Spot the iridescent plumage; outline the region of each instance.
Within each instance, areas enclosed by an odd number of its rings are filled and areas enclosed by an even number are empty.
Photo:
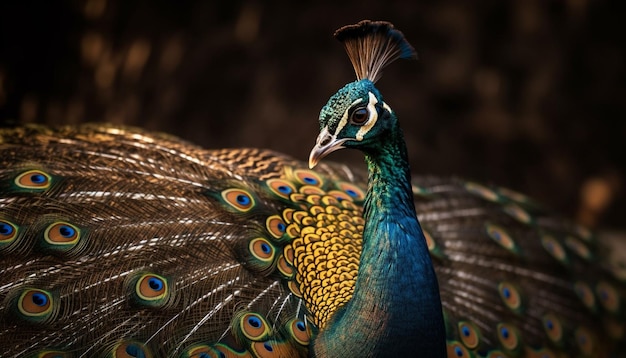
[[[381,68],[396,57],[412,57],[412,48],[391,24],[365,21],[339,31],[338,38],[376,54],[397,53],[385,60],[370,56],[356,72],[359,78],[333,95],[320,114],[321,133],[310,159],[311,164],[338,147],[353,147],[365,152],[369,173],[369,190],[365,173],[341,165],[321,163],[314,172],[304,162],[269,150],[249,149],[206,150],[170,136],[104,125],[50,128],[34,126],[0,130],[0,356],[226,357],[363,356],[425,355],[474,356],[510,356],[555,357],[564,352],[572,356],[618,356],[623,351],[626,292],[623,275],[612,271],[605,253],[590,231],[554,216],[536,202],[514,191],[452,178],[416,177],[409,183],[406,152],[396,116],[374,85]],[[367,46],[355,45],[372,34],[377,38]]]

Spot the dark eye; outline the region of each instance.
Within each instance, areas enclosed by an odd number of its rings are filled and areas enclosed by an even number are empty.
[[[351,118],[351,122],[357,124],[361,124],[365,123],[368,119],[369,117],[369,113],[367,109],[363,107],[357,109],[352,113]]]

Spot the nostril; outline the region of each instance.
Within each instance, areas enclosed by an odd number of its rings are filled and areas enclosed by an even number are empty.
[[[328,137],[325,138],[319,143],[323,146],[327,145],[330,141],[330,138]]]

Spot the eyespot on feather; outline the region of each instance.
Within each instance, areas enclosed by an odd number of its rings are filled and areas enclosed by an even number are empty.
[[[489,201],[496,202],[500,199],[498,194],[494,191],[482,185],[472,182],[466,182],[465,185],[465,189],[469,192]]]
[[[302,294],[299,288],[297,283],[294,281],[288,281],[287,285],[289,289],[296,297],[301,298],[302,296]]]
[[[509,351],[513,351],[520,347],[520,341],[519,336],[516,329],[512,325],[504,323],[497,324],[497,332],[498,338],[503,348]]]
[[[267,239],[263,238],[256,238],[251,240],[249,244],[249,249],[251,254],[256,258],[261,261],[265,263],[272,263],[274,259],[276,251],[274,247]]]
[[[307,199],[308,202],[312,202],[316,204],[317,204],[317,199],[318,201],[319,197],[320,196],[328,194],[321,188],[317,186],[309,185],[304,185],[299,188],[300,193],[308,196]],[[312,195],[316,195],[318,196],[315,200],[311,198]]]
[[[326,194],[335,198],[339,201],[341,202],[346,201],[353,201],[353,198],[344,192],[339,190],[331,190]]]
[[[162,307],[167,304],[171,295],[171,289],[168,280],[162,276],[152,273],[144,273],[137,276],[134,286],[134,292],[138,304],[153,307]]]
[[[250,352],[244,349],[238,351],[227,345],[223,343],[216,343],[211,345],[201,344],[197,344],[188,348],[182,354],[181,358],[239,358],[250,357]]]
[[[498,190],[499,194],[506,197],[510,200],[514,201],[518,203],[526,203],[530,201],[528,197],[525,195],[513,190],[507,188],[500,187]]]
[[[480,332],[476,326],[472,322],[462,321],[458,323],[459,335],[463,344],[469,349],[475,349],[480,343]]]
[[[188,348],[181,354],[181,358],[225,358],[227,355],[222,354],[209,345],[203,344],[197,344]]]
[[[560,320],[552,313],[548,313],[542,317],[542,321],[544,329],[549,339],[553,342],[558,343],[562,341],[563,335],[563,329]]]
[[[284,277],[288,279],[292,279],[294,277],[295,273],[295,272],[292,266],[286,261],[285,257],[281,254],[278,259],[277,262],[277,267],[279,271]]]
[[[586,260],[591,260],[592,256],[590,249],[581,241],[572,236],[570,236],[565,239],[565,245],[578,256]]]
[[[499,350],[493,350],[495,351],[490,351],[486,358],[509,358],[509,356],[501,351]]]
[[[519,222],[525,224],[529,225],[533,223],[533,219],[529,213],[516,204],[510,204],[503,206],[503,211]]]
[[[260,341],[265,340],[269,336],[270,330],[268,325],[264,318],[260,315],[255,313],[246,313],[241,316],[239,323],[242,334],[247,338],[253,341]]]
[[[17,236],[18,232],[18,227],[14,224],[6,220],[0,219],[0,248],[9,244],[13,242]]]
[[[344,182],[340,182],[336,184],[338,189],[343,192],[345,193],[355,201],[363,201],[365,198],[365,193],[362,189],[357,186],[350,183]]]
[[[310,170],[302,169],[298,169],[293,172],[294,176],[298,182],[304,185],[308,185],[320,187],[324,184],[323,179],[315,172]]]
[[[14,183],[19,187],[24,189],[39,190],[44,190],[49,188],[52,180],[51,176],[43,171],[36,169],[32,170],[29,170],[20,174],[15,178]]]
[[[23,290],[18,299],[17,306],[20,313],[27,317],[41,319],[45,319],[52,313],[53,303],[52,295],[48,292],[40,289],[29,288],[24,290]]]
[[[277,358],[281,356],[278,351],[274,346],[277,342],[269,341],[263,342],[253,342],[251,345],[251,349],[256,357],[263,358]]]
[[[238,211],[243,212],[247,212],[251,210],[255,205],[255,201],[252,195],[246,191],[241,189],[227,189],[222,191],[221,195],[225,202]]]
[[[280,179],[269,179],[266,183],[271,192],[281,198],[289,200],[291,194],[296,192],[296,189],[292,183],[286,180]]]
[[[289,265],[293,265],[294,257],[295,257],[293,245],[285,245],[283,249],[283,255],[285,259],[285,260]]]
[[[428,198],[433,194],[425,187],[421,186],[414,183],[412,183],[412,191],[413,195],[418,196],[424,198]]]
[[[42,351],[35,353],[34,355],[30,355],[27,357],[34,358],[69,358],[73,357],[72,353],[60,351],[58,350],[44,350],[46,351]]]
[[[281,217],[277,215],[272,215],[266,219],[266,227],[271,236],[277,239],[281,238],[285,232],[287,227],[285,223]]]
[[[445,256],[437,243],[434,239],[429,231],[424,227],[422,227],[422,231],[426,242],[427,247],[431,255],[441,258],[441,257]]]
[[[310,332],[305,322],[301,320],[295,318],[286,323],[287,330],[296,342],[304,346],[308,346],[310,342]]]
[[[566,264],[569,262],[566,251],[560,243],[552,236],[548,234],[544,234],[541,238],[542,244],[546,251],[561,263]]]
[[[435,248],[436,247],[436,243],[432,238],[432,237],[429,232],[423,229],[422,230],[424,235],[428,250],[432,252]]]
[[[115,358],[138,358],[136,357],[148,358],[153,357],[151,353],[145,345],[141,343],[133,341],[124,341],[117,344],[113,349],[110,355]]]
[[[454,357],[461,358],[469,358],[471,357],[470,353],[460,342],[456,341],[449,341],[446,343],[447,347],[447,357],[450,358]]]
[[[605,281],[600,281],[596,286],[596,293],[598,297],[600,302],[605,309],[612,313],[618,313],[620,306],[620,298],[618,293],[616,289],[612,285]]]
[[[508,308],[514,311],[519,312],[522,307],[522,301],[520,293],[516,286],[508,282],[501,282],[498,286],[498,291],[503,302]]]
[[[240,351],[234,349],[234,348],[227,345],[223,343],[217,343],[212,346],[217,353],[216,358],[246,358],[250,356],[250,354],[248,350],[243,349]],[[200,357],[203,358],[205,357]]]
[[[574,333],[576,342],[579,348],[584,354],[591,357],[595,349],[595,340],[593,336],[590,331],[586,328],[581,326],[576,329]]]
[[[502,247],[511,252],[516,253],[517,251],[517,247],[515,242],[505,229],[498,225],[490,223],[486,223],[485,228],[487,235],[495,242]]]
[[[48,244],[56,246],[57,245],[61,245],[65,246],[74,245],[79,241],[80,237],[80,230],[75,226],[66,222],[55,222],[47,227],[44,232],[44,239]]]
[[[12,310],[20,318],[32,323],[42,324],[46,324],[50,322],[55,318],[59,308],[58,298],[54,296],[51,292],[36,288],[25,288],[13,294],[12,304],[16,308]]]
[[[589,285],[581,281],[577,281],[574,285],[574,290],[585,306],[590,309],[595,310],[595,298],[593,292],[589,286]]]
[[[181,356],[183,358],[218,358],[217,353],[209,346],[205,344],[198,344],[185,349]]]

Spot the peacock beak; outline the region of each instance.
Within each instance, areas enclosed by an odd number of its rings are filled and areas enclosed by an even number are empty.
[[[330,134],[327,128],[324,128],[320,133],[317,139],[316,144],[310,153],[309,160],[309,166],[311,169],[315,167],[322,158],[331,153],[335,151],[346,147],[342,145],[349,139],[337,139],[335,135]]]

